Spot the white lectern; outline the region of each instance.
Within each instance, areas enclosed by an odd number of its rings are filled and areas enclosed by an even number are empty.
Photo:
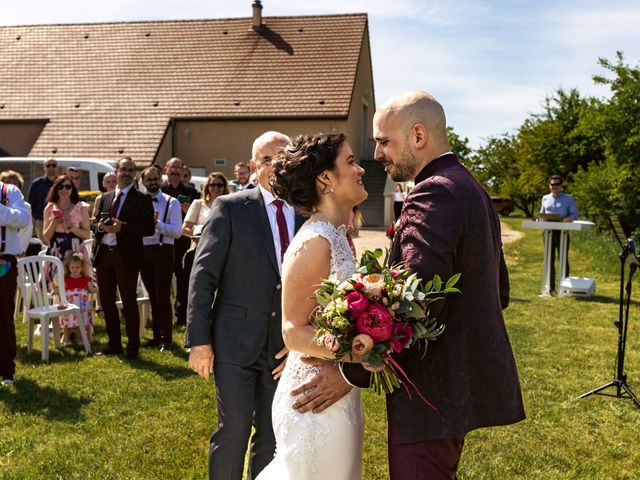
[[[558,274],[556,279],[557,285],[556,290],[559,296],[566,296],[570,295],[569,291],[565,288],[561,288],[561,284],[566,276],[566,262],[567,258],[568,236],[568,231],[583,231],[594,226],[593,222],[586,221],[560,222],[526,220],[522,222],[522,228],[537,229],[542,230],[543,237],[544,251],[542,282],[542,295],[550,295],[551,286],[550,283],[550,276],[551,262],[553,262],[551,242],[552,232],[556,230],[560,231],[559,259]]]

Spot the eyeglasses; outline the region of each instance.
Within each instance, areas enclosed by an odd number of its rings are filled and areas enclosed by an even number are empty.
[[[209,184],[209,187],[222,188],[224,188],[225,184],[223,183],[215,182],[213,182]]]
[[[57,168],[57,164],[53,163],[51,164],[45,164],[45,167],[48,168]]]
[[[70,184],[60,184],[59,186],[58,184],[57,190],[68,189],[66,190],[70,190],[74,187]]]
[[[560,183],[549,183],[549,184],[551,187],[563,185]]]

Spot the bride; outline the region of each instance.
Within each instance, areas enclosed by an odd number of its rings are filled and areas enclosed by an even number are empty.
[[[258,475],[257,480],[356,480],[362,477],[362,450],[364,426],[364,417],[359,390],[354,388],[340,400],[320,413],[299,413],[291,407],[297,398],[289,394],[292,390],[318,371],[318,367],[300,361],[305,356],[327,359],[335,358],[330,350],[314,342],[314,328],[310,325],[312,313],[317,306],[313,295],[321,280],[333,276],[342,282],[355,272],[355,263],[346,236],[346,225],[353,207],[368,197],[361,180],[365,170],[359,166],[343,134],[319,134],[312,136],[299,136],[284,151],[275,163],[272,184],[275,193],[301,211],[311,214],[309,219],[294,237],[286,252],[283,267],[282,328],[284,341],[290,352],[273,401],[272,411],[273,425],[276,438],[276,454],[274,460]]]

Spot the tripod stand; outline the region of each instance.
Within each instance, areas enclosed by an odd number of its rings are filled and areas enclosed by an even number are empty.
[[[632,283],[633,277],[638,267],[638,260],[635,254],[635,245],[631,239],[626,239],[626,243],[623,247],[623,249],[619,256],[621,265],[620,280],[619,319],[613,323],[618,328],[618,347],[616,363],[616,376],[614,380],[608,383],[586,393],[577,398],[583,398],[595,394],[611,396],[618,398],[628,398],[632,399],[636,406],[640,407],[640,402],[628,385],[627,382],[627,377],[624,371],[624,365],[631,293]],[[625,266],[627,259],[631,255],[629,266],[630,268],[629,277],[625,288]],[[616,391],[615,395],[601,392],[610,387],[615,387]],[[611,218],[614,229],[616,231],[616,226]]]

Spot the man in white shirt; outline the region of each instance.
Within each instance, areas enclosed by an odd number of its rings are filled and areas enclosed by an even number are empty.
[[[16,186],[5,182],[0,182],[0,373],[2,385],[9,385],[14,383],[16,348],[16,341],[14,320],[15,296],[17,285],[17,261],[16,256],[24,252],[20,243],[19,230],[27,227],[30,219],[30,210],[25,202],[22,194]]]
[[[174,241],[182,235],[182,217],[180,205],[178,200],[164,193],[160,190],[162,179],[157,169],[153,167],[147,167],[141,174],[143,185],[153,201],[155,224],[155,234],[143,238],[144,252],[141,270],[141,276],[150,298],[153,322],[153,338],[144,346],[157,347],[162,351],[170,349],[172,344],[172,323],[173,313],[170,298],[170,292],[174,262]]]

